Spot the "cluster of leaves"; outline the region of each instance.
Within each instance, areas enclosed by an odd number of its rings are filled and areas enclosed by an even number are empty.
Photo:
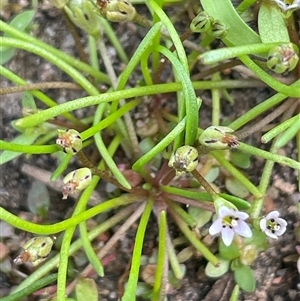
[[[172,1],[152,0],[146,1],[152,20],[138,14],[131,2],[123,0],[75,1],[50,1],[64,12],[72,22],[86,32],[89,38],[90,64],[69,55],[28,34],[26,30],[34,17],[35,11],[22,12],[8,24],[0,20],[0,27],[4,34],[0,39],[2,65],[13,57],[15,49],[22,49],[44,58],[69,75],[74,81],[73,88],[80,86],[87,96],[59,104],[38,89],[50,87],[45,83],[31,85],[7,68],[0,66],[1,74],[18,86],[1,90],[2,94],[23,91],[23,118],[13,121],[12,126],[21,133],[12,141],[0,141],[1,165],[23,154],[52,154],[61,151],[61,161],[51,178],[54,182],[63,173],[74,155],[84,167],[67,175],[64,180],[63,198],[73,191],[83,190],[71,217],[59,223],[48,225],[35,224],[21,219],[0,207],[1,219],[19,229],[42,236],[27,242],[21,255],[14,262],[19,263],[29,261],[36,265],[47,259],[53,244],[53,239],[47,236],[63,232],[60,244],[60,253],[46,262],[20,284],[14,293],[2,300],[17,300],[57,279],[57,289],[52,298],[62,300],[73,291],[74,283],[66,286],[69,257],[82,247],[98,276],[105,275],[101,261],[117,240],[139,219],[128,281],[121,301],[133,301],[137,295],[156,301],[165,299],[168,285],[175,285],[184,277],[185,269],[184,262],[199,251],[207,261],[206,275],[218,278],[231,268],[238,286],[233,290],[231,300],[237,300],[239,288],[251,292],[255,290],[255,281],[250,265],[260,252],[266,248],[266,235],[259,230],[259,222],[269,181],[275,162],[300,170],[300,163],[277,152],[297,135],[298,155],[300,150],[299,117],[293,98],[300,97],[300,80],[288,86],[275,78],[273,74],[293,71],[299,75],[298,52],[299,41],[295,40],[294,20],[292,10],[283,11],[275,2],[261,1],[259,5],[258,24],[259,34],[252,30],[243,19],[255,1],[245,0],[236,8],[227,0],[218,1],[201,0],[198,7],[190,12],[196,15],[187,31],[180,36],[163,8]],[[226,126],[221,126],[221,111],[220,92],[235,87],[256,87],[260,80],[276,92],[273,96],[265,100]],[[224,237],[216,245],[205,226],[211,219],[214,212],[222,206],[247,211],[252,221],[252,234],[243,239],[236,235],[232,244],[225,245]],[[143,244],[148,222],[152,211],[158,222],[158,245],[151,277],[146,286],[139,284]],[[129,60],[109,22],[134,22],[149,29]],[[220,71],[233,65],[221,62],[236,57],[253,72],[259,81],[230,80],[222,81]],[[205,129],[199,127],[199,112],[202,100],[195,95],[198,90],[212,90],[212,127]],[[88,210],[87,204],[100,179],[113,184],[118,198],[114,196]],[[240,141],[271,122],[279,116],[283,117],[281,122],[261,137],[262,143],[272,142],[269,152]],[[250,154],[266,159],[259,184],[255,185],[238,168],[248,168]],[[144,97],[153,97],[154,103],[142,130],[136,127],[132,112],[143,103]],[[97,255],[90,242],[99,234],[119,223],[124,223]],[[106,34],[122,62],[127,66],[117,77],[110,61],[102,34]],[[206,65],[215,64],[210,70],[211,79],[191,81],[190,73],[197,60]],[[178,226],[189,246],[176,255],[176,242],[168,231],[171,220]],[[88,296],[82,293],[89,285],[93,301],[98,292],[90,279],[80,279],[76,289],[76,298],[81,301]],[[90,231],[87,230],[86,220],[109,210],[112,216]],[[176,94],[176,115],[163,108],[160,94]],[[226,178],[226,188],[231,194],[222,193],[212,183],[224,169],[231,176]],[[96,146],[103,159],[98,162],[90,162],[83,150],[91,144]],[[95,105],[96,109],[92,116],[79,120],[71,112]],[[33,211],[45,217],[49,200],[40,200],[38,194]],[[201,44],[193,44],[189,52],[184,41],[194,32],[201,33]],[[131,75],[139,67],[143,77],[133,88],[126,88]],[[174,73],[174,82],[163,83],[161,74],[169,63]],[[116,164],[114,155],[117,149],[122,149],[126,157],[125,168]],[[274,111],[246,130],[234,133],[274,107]],[[210,44],[219,38],[227,47],[210,50]],[[106,68],[106,73],[99,71],[98,51]],[[109,88],[104,94],[99,91],[97,83],[105,83]],[[49,109],[38,110],[35,98],[45,104]],[[80,232],[80,239],[71,243],[77,225]],[[58,274],[45,276],[59,264]],[[107,147],[104,138],[112,133],[113,137]],[[234,226],[225,215],[222,222]],[[199,164],[198,159],[205,158],[205,164]],[[179,203],[189,205],[188,210]],[[289,115],[283,114],[290,108]]]

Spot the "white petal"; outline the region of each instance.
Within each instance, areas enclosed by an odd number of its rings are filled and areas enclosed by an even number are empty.
[[[271,212],[267,214],[266,219],[269,220],[273,218],[273,219],[277,219],[279,217],[280,213],[277,211],[271,211]]]
[[[227,207],[223,206],[221,206],[218,211],[218,216],[222,218],[226,216],[233,215],[234,215],[235,211]]]
[[[282,227],[278,230],[274,233],[278,236],[280,236],[286,231],[286,227],[282,226],[284,227]]]
[[[234,235],[234,231],[228,227],[224,227],[226,228],[222,228],[222,239],[225,245],[228,246],[232,243]]]
[[[270,238],[278,239],[277,235],[268,230],[264,231],[267,236],[272,237]]]
[[[261,219],[260,222],[260,227],[262,231],[265,231],[267,229],[266,225],[267,221],[265,217]]]
[[[280,224],[281,227],[286,227],[287,225],[287,224],[286,220],[285,220],[281,218],[277,218],[276,221],[276,222]]]
[[[238,211],[236,211],[234,212],[234,216],[235,216],[243,220],[247,219],[249,216],[247,213]]]
[[[221,232],[222,228],[222,222],[221,218],[219,218],[210,226],[209,230],[209,234],[211,235],[215,235]]]
[[[252,232],[250,228],[247,223],[241,220],[238,223],[238,224],[234,229],[235,232],[240,235],[244,237],[252,237]]]

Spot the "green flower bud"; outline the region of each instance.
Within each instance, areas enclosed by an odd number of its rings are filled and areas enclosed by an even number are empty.
[[[206,12],[202,11],[193,19],[191,23],[190,28],[192,32],[205,32],[209,30],[214,20],[213,17],[209,16]]]
[[[219,149],[236,148],[239,144],[238,140],[237,140],[236,136],[228,133],[234,132],[231,128],[223,126],[211,126],[206,129],[202,133],[199,138],[199,143],[203,145],[207,146],[213,149]]]
[[[69,6],[64,6],[64,9],[67,14],[74,24],[95,38],[99,38],[101,34],[99,26],[98,14],[97,16],[96,12],[96,8],[94,3],[89,0],[71,0],[68,5]]]
[[[179,147],[171,156],[168,165],[176,170],[176,175],[179,176],[185,173],[195,170],[198,164],[198,153],[197,149],[191,146],[186,145],[186,146]]]
[[[292,43],[287,43],[289,44],[285,44],[277,46],[271,49],[270,50],[268,54],[267,63],[267,67],[276,73],[284,73],[284,72],[293,70],[296,66],[298,62],[299,58],[296,52],[295,51]]]
[[[35,266],[47,259],[48,256],[51,251],[53,244],[53,239],[49,237],[34,237],[27,241],[23,247],[24,251],[23,253],[22,253],[14,259],[14,263],[19,264],[21,264],[29,261],[30,262]]]
[[[210,27],[208,31],[209,34],[214,37],[219,39],[223,39],[227,34],[228,30],[228,27],[224,23],[219,20],[214,20]]]
[[[92,178],[92,174],[90,169],[85,167],[86,168],[81,168],[73,171],[66,175],[64,179],[63,180],[64,184],[62,192],[63,194],[63,199],[67,199],[68,195],[71,193],[77,192],[82,190],[86,188],[91,182]]]
[[[56,144],[57,144],[63,147],[64,152],[74,155],[79,151],[81,150],[82,146],[82,140],[80,135],[79,132],[73,129],[64,130],[58,129],[58,137],[56,140]]]
[[[136,14],[136,11],[129,0],[98,0],[97,2],[100,14],[106,19],[112,22],[118,22],[131,21],[135,18]]]

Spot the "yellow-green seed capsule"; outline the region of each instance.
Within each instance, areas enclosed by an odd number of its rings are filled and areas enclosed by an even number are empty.
[[[186,145],[181,147],[180,147],[172,154],[168,164],[170,168],[171,167],[174,168],[176,172],[176,175],[179,176],[188,172],[191,172],[196,169],[196,168],[198,164],[198,153],[197,149],[191,146]]]
[[[192,32],[204,32],[208,31],[211,26],[213,21],[214,21],[213,17],[209,16],[206,12],[202,11],[193,19],[191,23],[190,28]]]
[[[207,146],[213,149],[219,149],[236,148],[239,144],[237,137],[229,133],[235,132],[231,129],[231,128],[223,126],[211,126],[206,129],[202,133],[199,138],[199,143],[203,145]]]
[[[129,0],[98,0],[97,5],[99,9],[100,14],[106,19],[112,22],[119,22],[132,21],[136,15],[136,11]]]
[[[79,151],[81,150],[82,146],[82,140],[80,135],[79,132],[73,129],[63,130],[58,129],[58,137],[56,141],[56,144],[60,145],[66,153],[74,155]]]
[[[26,262],[30,262],[35,266],[42,262],[46,260],[48,256],[51,251],[53,244],[53,239],[49,237],[33,237],[25,243],[24,247],[23,245],[24,252],[22,253],[14,259],[14,263],[19,264],[25,263]]]
[[[293,70],[296,66],[299,60],[299,58],[296,52],[295,51],[292,43],[287,43],[289,44],[285,44],[277,46],[271,49],[268,54],[267,63],[267,67],[276,73],[282,73]]]
[[[209,34],[214,37],[219,39],[223,39],[227,34],[228,30],[228,27],[224,23],[219,20],[214,20],[211,25],[208,31]]]
[[[62,192],[63,194],[63,199],[67,199],[68,195],[71,193],[77,192],[82,190],[86,188],[91,182],[92,178],[92,174],[90,169],[85,167],[86,168],[81,168],[73,171],[66,175],[64,179],[63,180],[64,184]]]

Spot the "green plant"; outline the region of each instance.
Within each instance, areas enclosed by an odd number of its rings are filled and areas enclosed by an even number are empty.
[[[300,97],[300,80],[288,85],[277,80],[271,70],[278,72],[292,71],[299,75],[298,51],[299,41],[289,39],[295,32],[293,14],[282,12],[279,6],[268,1],[261,1],[258,20],[259,34],[253,31],[243,19],[242,12],[246,11],[254,1],[244,1],[235,9],[229,0],[200,0],[203,10],[195,18],[186,32],[180,36],[173,24],[172,16],[167,15],[162,8],[173,1],[146,0],[152,19],[139,15],[128,1],[83,1],[59,2],[59,9],[63,10],[74,23],[88,34],[91,65],[69,55],[24,32],[26,25],[19,27],[0,21],[0,27],[4,34],[0,39],[2,52],[19,48],[44,58],[66,73],[87,95],[62,104],[57,103],[39,90],[48,87],[47,82],[29,86],[25,80],[1,65],[1,74],[18,85],[9,89],[0,89],[1,94],[24,91],[23,109],[28,115],[12,122],[12,126],[21,133],[12,141],[0,141],[0,148],[5,151],[0,155],[2,164],[22,154],[52,154],[60,151],[62,147],[66,154],[52,176],[54,181],[63,173],[74,155],[85,168],[71,172],[64,180],[63,199],[74,191],[83,190],[71,217],[55,224],[41,225],[25,221],[0,207],[1,219],[21,230],[45,236],[63,232],[60,253],[42,265],[18,286],[15,293],[3,299],[12,301],[28,294],[28,287],[37,288],[47,284],[55,277],[46,276],[58,263],[57,292],[51,297],[60,301],[74,289],[74,283],[66,286],[68,258],[80,248],[84,249],[91,264],[100,277],[104,272],[101,260],[115,242],[139,219],[128,280],[121,301],[131,301],[136,299],[144,238],[151,213],[156,216],[158,227],[158,248],[155,275],[150,291],[151,301],[164,300],[167,294],[168,261],[177,281],[184,277],[184,269],[178,259],[169,229],[171,221],[176,224],[193,250],[199,251],[208,262],[207,274],[216,278],[231,269],[239,286],[234,289],[231,300],[237,300],[239,288],[250,292],[255,289],[255,281],[250,265],[260,252],[266,248],[266,237],[259,228],[265,196],[275,162],[300,171],[300,162],[278,154],[279,150],[296,136],[299,155],[299,116],[295,106],[289,117],[285,113],[295,97]],[[225,126],[221,125],[221,107],[220,92],[231,88],[256,86],[259,81],[221,80],[220,71],[229,66],[221,61],[236,57],[262,81],[276,93]],[[110,24],[102,16],[113,22],[134,22],[150,28],[129,60]],[[235,195],[220,192],[205,178],[214,167],[217,171],[224,170],[250,193],[252,202]],[[266,159],[259,182],[255,184],[228,159],[233,152],[244,153]],[[111,198],[87,210],[89,199],[100,179],[113,184],[121,195]],[[205,129],[198,126],[202,100],[195,95],[198,90],[212,90],[212,125]],[[273,141],[268,151],[240,141],[271,123],[279,115],[282,121],[262,137],[262,143]],[[143,105],[144,97],[151,97],[158,107],[153,106],[141,135],[133,119],[133,110]],[[117,77],[111,63],[102,34],[102,29],[114,46],[121,61],[127,65]],[[91,244],[93,238],[118,223],[123,224],[97,255]],[[207,234],[202,228],[210,220],[205,213],[217,211],[218,217],[209,230],[211,235],[221,234],[216,256],[206,241]],[[208,70],[214,76],[209,80],[191,80],[190,72],[198,58],[204,64],[215,64]],[[160,94],[175,94],[177,114],[172,114],[161,107]],[[110,210],[111,216],[92,230],[87,230],[86,220]],[[78,120],[72,111],[96,105],[95,113],[85,120]],[[86,157],[84,150],[93,143],[103,159],[95,164]],[[185,48],[185,41],[192,31],[201,33],[200,45],[193,43],[191,49]],[[130,165],[124,170],[116,164],[114,153],[120,148]],[[93,287],[93,299],[97,293],[92,282],[84,279],[76,289],[76,300],[82,300],[81,288]],[[131,75],[137,68],[141,68],[141,81],[131,88],[126,88]],[[173,82],[164,83],[161,74],[170,65],[174,74]],[[44,261],[48,255],[34,248],[33,264]],[[220,38],[227,47],[210,50],[212,41]],[[99,91],[97,82],[105,83],[111,87],[103,94]],[[106,73],[99,71],[98,50],[105,65]],[[192,213],[181,207],[182,203],[202,210]],[[48,109],[38,110],[33,96],[46,105]],[[188,186],[185,178],[175,178],[189,172],[197,182],[190,179]],[[80,232],[80,239],[71,243],[77,225]],[[206,162],[199,172],[198,158],[206,158]],[[285,223],[266,222],[276,229]],[[61,116],[65,119],[59,125],[53,118]],[[108,146],[105,142],[110,133],[114,133]],[[263,114],[277,106],[276,113]],[[251,125],[257,117],[263,117],[257,124]],[[245,221],[249,217],[252,224],[250,228]],[[33,10],[25,15],[33,16]],[[17,18],[25,18],[23,12]],[[251,124],[240,132],[241,127]],[[137,176],[138,182],[131,181]],[[204,47],[210,49],[202,53]],[[25,244],[25,254],[29,250]]]

